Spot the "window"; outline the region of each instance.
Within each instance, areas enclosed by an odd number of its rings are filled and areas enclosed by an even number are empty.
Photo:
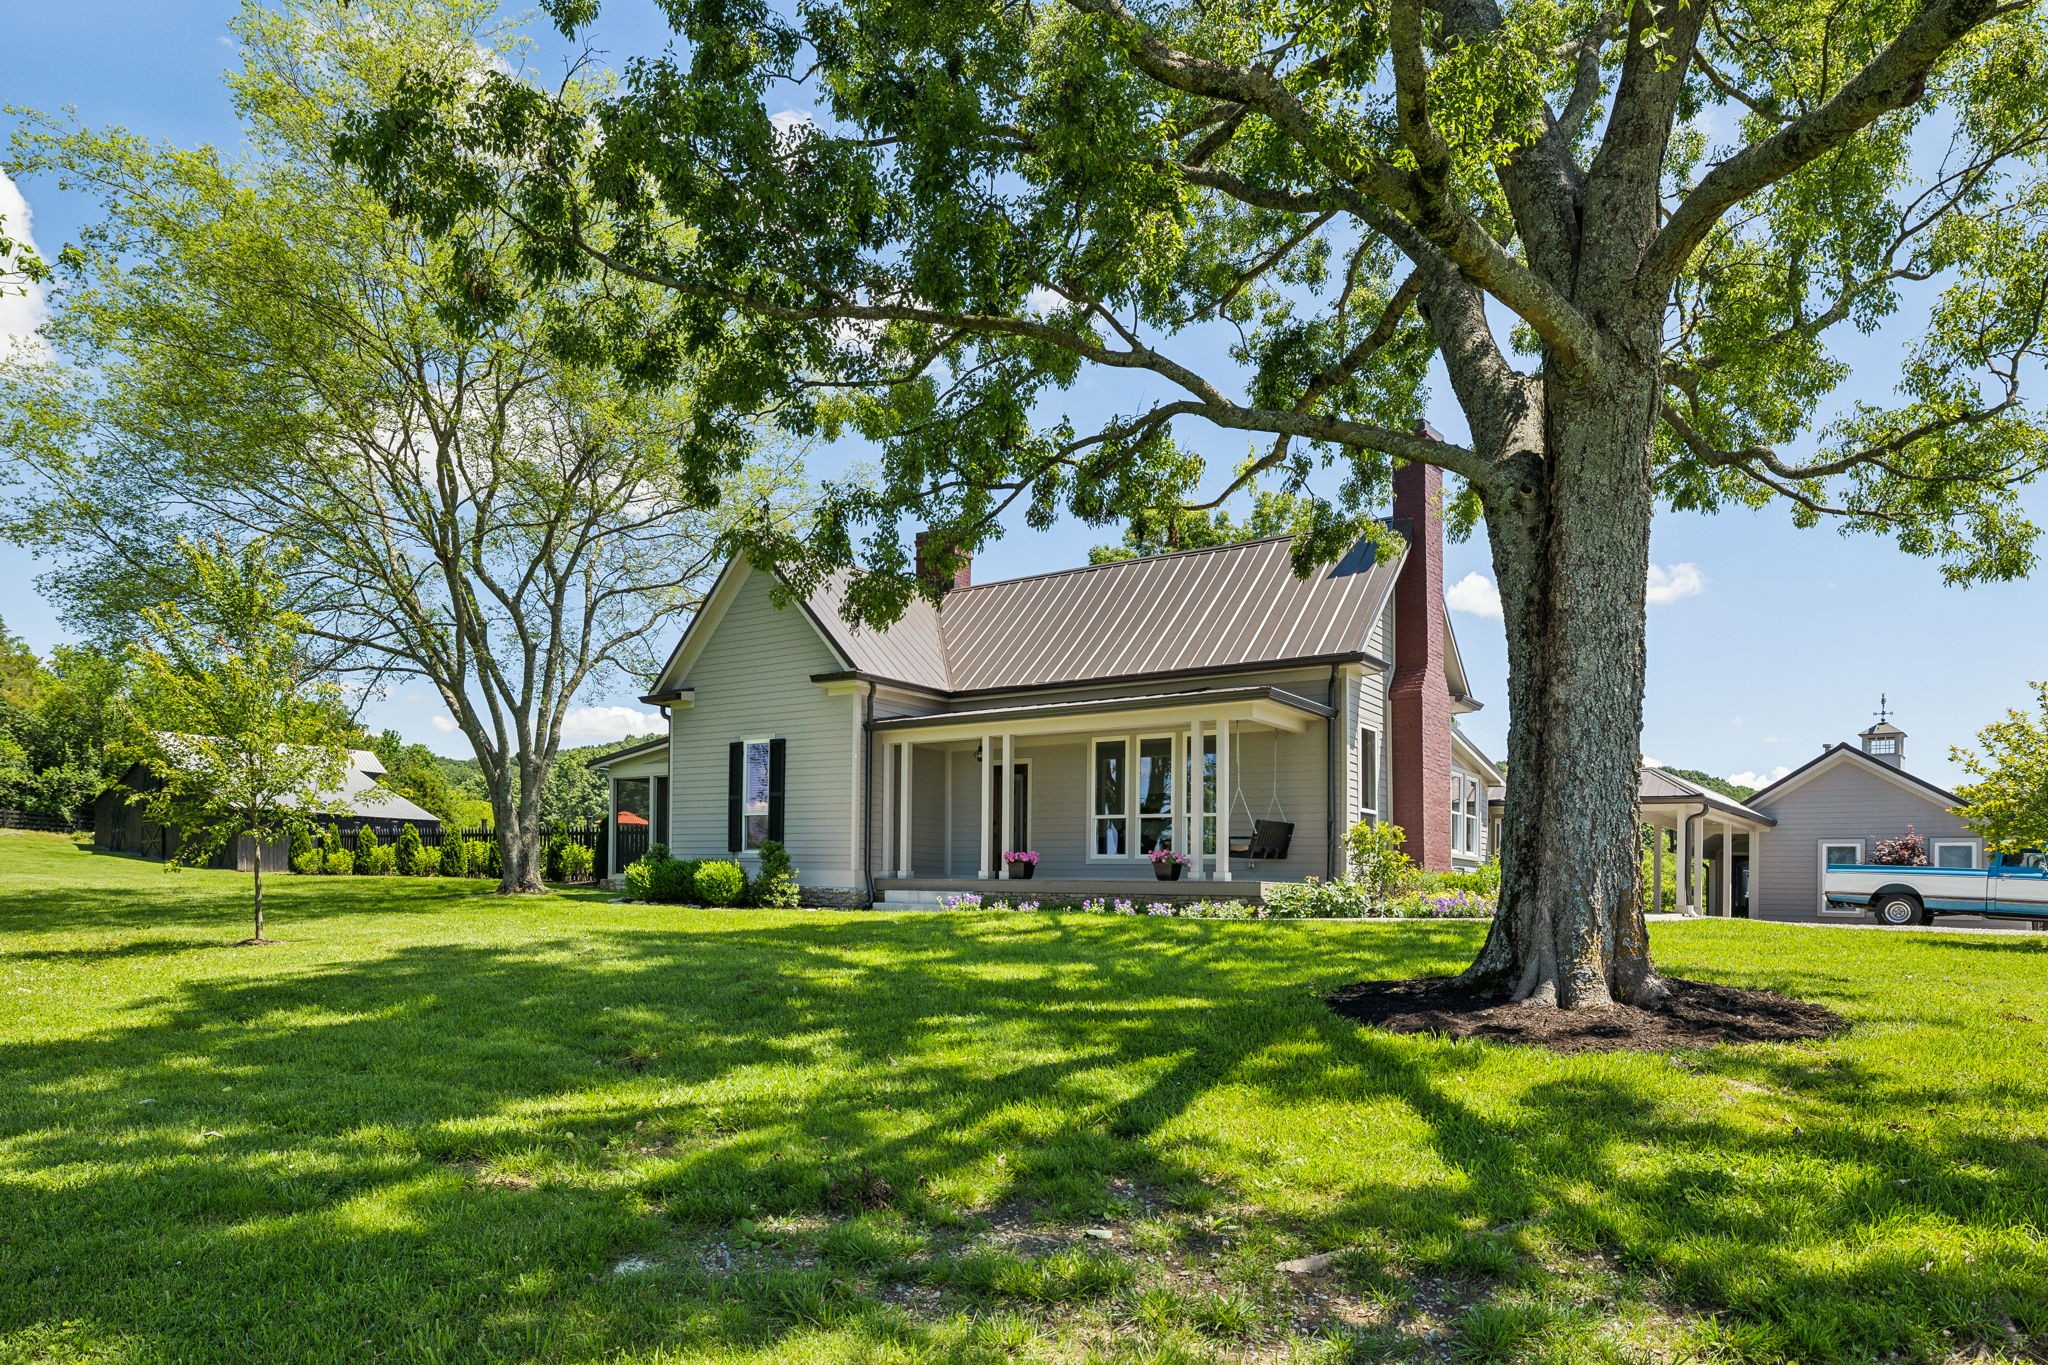
[[[1130,847],[1129,830],[1126,809],[1125,777],[1128,742],[1120,738],[1113,740],[1098,740],[1094,747],[1093,781],[1094,793],[1093,815],[1094,833],[1093,853],[1100,857],[1126,856]]]
[[[743,850],[756,850],[769,836],[771,745],[767,740],[745,742],[743,770],[742,813]]]
[[[1978,864],[1976,840],[1934,840],[1931,847],[1931,859],[1934,866],[1943,868],[1974,869]]]
[[[1872,740],[1869,752],[1874,755],[1888,755],[1895,754],[1898,749],[1897,739],[1882,738]]]
[[[1480,785],[1477,779],[1468,776],[1465,781],[1464,804],[1464,839],[1463,847],[1466,852],[1476,854],[1478,846],[1478,834],[1480,826],[1478,810],[1478,800]]]
[[[1137,743],[1137,797],[1139,824],[1139,851],[1145,853],[1173,846],[1173,825],[1172,762],[1175,743],[1171,736],[1141,737]]]
[[[1464,792],[1466,780],[1463,774],[1454,771],[1450,776],[1451,808],[1450,839],[1452,849],[1465,847],[1464,828]]]
[[[1379,763],[1377,732],[1370,728],[1363,728],[1360,733],[1359,756],[1360,767],[1359,786],[1359,813],[1361,818],[1377,824],[1379,815],[1378,788]]]

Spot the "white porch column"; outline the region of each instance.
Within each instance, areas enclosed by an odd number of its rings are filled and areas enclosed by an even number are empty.
[[[899,877],[913,877],[914,813],[912,785],[914,752],[912,743],[907,740],[898,746],[901,768],[897,791],[899,806],[897,822],[898,852],[896,861]]]
[[[1653,849],[1651,894],[1648,908],[1650,913],[1662,913],[1662,885],[1663,879],[1665,832],[1661,825],[1653,825]]]
[[[1681,811],[1677,816],[1674,834],[1674,859],[1675,867],[1674,910],[1679,913],[1685,913],[1690,905],[1689,890],[1692,867],[1688,840],[1690,818]]]
[[[1751,919],[1758,919],[1761,905],[1760,894],[1761,844],[1764,834],[1760,829],[1751,831],[1748,837],[1748,865],[1747,892],[1748,914]]]
[[[1177,731],[1173,737],[1174,754],[1172,773],[1170,779],[1170,803],[1173,814],[1172,847],[1178,854],[1187,855],[1192,845],[1188,835],[1189,818],[1188,807],[1191,768],[1190,747],[1187,734]]]
[[[623,865],[620,860],[618,846],[618,803],[617,794],[618,780],[614,777],[608,777],[609,799],[608,827],[606,845],[606,857],[608,865],[604,871],[606,881],[623,873]]]
[[[993,875],[991,863],[992,827],[991,807],[993,784],[993,769],[997,760],[993,735],[985,735],[981,740],[978,769],[980,787],[978,813],[979,879],[987,880]]]
[[[1215,721],[1217,756],[1217,796],[1215,874],[1217,880],[1228,881],[1232,879],[1230,864],[1230,832],[1232,777],[1230,745],[1230,720],[1220,717]]]
[[[1000,829],[1000,851],[1003,857],[999,874],[1006,879],[1010,873],[1007,856],[1013,849],[1016,820],[1013,807],[1016,790],[1014,759],[1014,736],[1006,731],[1002,737],[1002,763],[1003,767],[1002,788],[998,801],[1001,810]]]
[[[1732,918],[1732,889],[1734,864],[1733,851],[1735,828],[1732,822],[1724,821],[1722,825],[1722,850],[1719,862],[1719,887],[1717,913],[1722,918]]]
[[[898,843],[895,831],[896,827],[897,805],[894,794],[897,764],[894,743],[885,735],[881,741],[880,765],[881,771],[880,816],[881,827],[879,834],[881,865],[879,877],[892,877],[896,874]]]

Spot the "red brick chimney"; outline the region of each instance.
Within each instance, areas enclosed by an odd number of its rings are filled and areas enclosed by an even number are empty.
[[[971,556],[963,553],[957,556],[957,567],[949,578],[934,562],[928,547],[929,531],[919,531],[915,537],[916,574],[921,580],[938,582],[943,592],[971,586]]]
[[[1443,871],[1451,869],[1450,773],[1451,769],[1451,705],[1444,656],[1445,623],[1441,470],[1433,465],[1411,463],[1398,467],[1393,477],[1393,517],[1403,522],[1411,544],[1394,590],[1394,671],[1389,686],[1389,753],[1392,793],[1391,820],[1405,831],[1404,851],[1420,869]],[[1436,436],[1425,424],[1423,434]]]

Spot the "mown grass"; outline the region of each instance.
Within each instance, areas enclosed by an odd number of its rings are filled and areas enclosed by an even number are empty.
[[[593,892],[508,903],[460,882],[283,878],[271,893],[275,948],[243,949],[243,879],[91,854],[56,836],[0,835],[0,1362],[263,1361],[1729,1360],[2034,1359],[2048,1340],[2048,937],[1835,932],[1747,923],[1656,926],[1666,970],[1816,998],[1855,1021],[1848,1036],[1818,1044],[1578,1057],[1370,1033],[1329,1015],[1319,997],[1348,979],[1453,970],[1475,949],[1476,925],[1202,923],[1081,916],[720,912],[612,905]],[[1281,1274],[1277,1262],[1325,1250],[1342,1254],[1318,1275]]]

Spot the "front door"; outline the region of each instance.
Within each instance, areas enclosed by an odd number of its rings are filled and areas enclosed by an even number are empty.
[[[1003,850],[1003,822],[1006,814],[1011,816],[1009,849],[1013,851],[1029,850],[1029,814],[1030,810],[1029,791],[1030,766],[1028,762],[1018,762],[1011,780],[1006,783],[1004,765],[996,764],[992,776],[991,846],[999,869]]]

